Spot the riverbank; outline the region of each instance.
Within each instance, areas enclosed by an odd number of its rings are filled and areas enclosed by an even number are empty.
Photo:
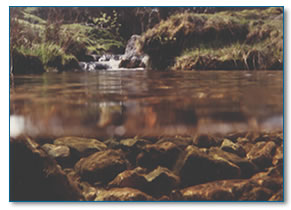
[[[140,50],[148,54],[150,58],[152,68],[161,69],[186,70],[283,70],[283,9],[279,7],[273,7],[266,9],[250,9],[239,11],[226,11],[209,14],[185,13],[173,15],[166,20],[162,21],[153,28],[144,33],[139,43]]]
[[[56,9],[52,8],[45,11],[38,7],[25,7],[21,8],[12,8],[11,11],[12,16],[10,22],[10,45],[12,72],[15,74],[40,73],[47,71],[63,71],[80,69],[79,61],[94,61],[90,54],[96,54],[100,55],[105,53],[118,54],[124,51],[126,42],[119,36],[116,13],[109,15],[105,13],[101,13],[95,18],[93,23],[89,24],[85,22],[78,21],[74,22],[72,16],[70,21],[66,21],[65,17]],[[41,11],[48,13],[46,18],[42,17]]]
[[[46,9],[34,7],[13,8],[10,23],[10,44],[12,72],[16,74],[42,73],[48,71],[61,71],[84,70],[84,62],[97,62],[103,57],[114,59],[125,53],[126,43],[132,42],[130,37],[140,37],[133,34],[141,35],[141,38],[136,39],[136,46],[130,43],[135,54],[128,58],[118,60],[117,66],[128,68],[144,67],[161,71],[168,70],[283,70],[283,8],[279,7],[261,8],[215,8],[210,7],[168,8],[127,8],[127,13],[121,8],[73,8],[67,12],[68,8]],[[102,63],[92,70],[104,70],[108,68]],[[145,53],[150,57],[149,62],[145,63],[141,61]],[[63,11],[71,15],[62,16]]]
[[[86,201],[283,201],[283,132],[242,133],[234,133],[226,135],[213,135],[163,137],[158,138],[138,137],[123,139],[117,139],[113,138],[102,141],[94,139],[75,137],[63,137],[56,139],[48,139],[34,140],[28,137],[24,137],[16,139],[10,138],[10,163],[11,167],[10,190],[10,199],[14,201],[19,200],[63,200]]]

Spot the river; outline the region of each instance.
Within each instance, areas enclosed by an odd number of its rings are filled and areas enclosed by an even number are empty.
[[[46,73],[41,75],[31,75],[15,76],[10,85],[10,136],[16,137],[22,134],[28,135],[33,137],[52,138],[71,135],[77,136],[94,137],[100,139],[104,139],[116,136],[151,136],[194,135],[198,133],[227,133],[236,131],[261,130],[282,130],[283,126],[283,71],[202,71],[180,72],[164,72],[141,70],[122,70],[113,71]]]

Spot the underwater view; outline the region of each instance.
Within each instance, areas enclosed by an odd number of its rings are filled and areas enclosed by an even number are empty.
[[[283,180],[284,120],[283,25],[284,7],[10,7],[10,201],[284,201]]]

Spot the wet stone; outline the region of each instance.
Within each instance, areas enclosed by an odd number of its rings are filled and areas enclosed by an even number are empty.
[[[283,164],[283,145],[282,145],[278,147],[277,146],[275,154],[273,158],[272,164],[274,165]]]
[[[158,167],[154,170],[148,173],[145,169],[139,167],[132,170],[128,170],[121,173],[111,182],[109,183],[108,187],[129,187],[141,190],[142,191],[157,198],[168,194],[179,185],[180,181],[179,178],[166,168]]]
[[[263,169],[272,166],[272,162],[274,153],[275,153],[276,147],[275,143],[272,141],[268,141],[270,142],[260,142],[256,143],[252,149],[251,149],[247,155],[247,158],[257,165],[258,168]]]
[[[240,144],[245,144],[250,142],[251,141],[247,138],[243,137],[238,137],[236,142]]]
[[[88,156],[96,152],[101,151],[106,149],[107,147],[104,143],[95,139],[84,138],[80,137],[63,137],[56,139],[54,142],[55,145],[63,145],[69,147],[73,155],[79,158]]]
[[[246,193],[239,199],[242,201],[268,201],[268,200],[272,195],[273,194],[272,191],[266,188],[262,187],[257,187]]]
[[[179,178],[166,168],[160,167],[159,167],[154,170],[145,176],[149,186],[146,192],[151,195],[155,197],[161,197],[162,195],[166,195],[168,194],[174,189],[179,186],[180,180]]]
[[[150,196],[136,189],[124,187],[125,188],[113,188],[109,190],[97,190],[97,196],[95,200],[96,201],[154,201],[154,199]]]
[[[142,191],[143,191],[148,187],[147,185],[147,181],[144,175],[146,173],[146,169],[140,168],[142,167],[138,167],[136,168],[131,170],[127,170],[122,172],[116,176],[114,180],[109,183],[108,185],[110,188],[115,187],[128,187],[138,189]]]
[[[275,145],[280,145],[283,141],[283,133],[263,133],[259,134],[255,139],[254,137],[254,142],[263,142],[261,141],[265,142],[272,141],[277,144]]]
[[[130,139],[125,139],[120,141],[121,148],[122,146],[123,148],[123,149],[140,148],[141,148],[147,144],[151,144],[151,142],[147,140],[136,138],[128,138]]]
[[[247,190],[248,190],[247,184],[248,185],[249,185],[247,180],[223,180],[219,181],[215,181],[203,184],[193,186],[189,187],[183,189],[178,192],[176,192],[173,198],[174,200],[193,201],[230,201],[237,200],[241,193]]]
[[[80,185],[80,187],[82,191],[82,193],[85,199],[85,201],[93,201],[95,200],[97,191],[95,187],[92,187],[89,183],[85,182],[81,182]]]
[[[279,191],[268,200],[269,201],[284,201],[283,197],[284,199],[284,193],[282,188],[280,191]]]
[[[146,145],[143,149],[143,151],[137,156],[136,161],[137,165],[145,168],[152,169],[153,169],[160,165],[161,166],[166,167],[170,169],[172,169],[176,162],[179,156],[182,152],[182,150],[175,144],[171,142],[167,141],[163,142],[150,145]]]
[[[240,145],[236,144],[231,141],[227,139],[224,139],[220,148],[223,150],[228,152],[233,153],[241,157],[245,157],[246,155],[246,153],[244,149]]]
[[[268,168],[268,175],[271,176],[283,176],[283,163],[281,164],[277,164],[276,166]]]
[[[75,181],[70,178],[61,168],[54,159],[49,156],[35,141],[29,138],[25,138],[10,142],[10,162],[11,166],[10,171],[11,175],[10,180],[10,199],[14,201],[79,201],[84,199]]]
[[[258,171],[257,167],[250,161],[245,158],[240,157],[237,155],[233,153],[227,152],[222,150],[217,147],[213,147],[209,149],[208,154],[213,157],[216,158],[221,158],[233,163],[239,167],[240,169],[240,178],[249,178],[253,175]]]
[[[173,143],[183,150],[188,146],[192,144],[193,142],[193,137],[186,137],[180,136],[176,136],[174,137],[164,137],[156,142],[158,144],[160,144],[164,142],[171,142]]]
[[[120,149],[120,144],[119,140],[118,140],[114,138],[112,138],[105,140],[104,143],[105,144],[107,145],[107,148],[112,149]]]
[[[245,143],[239,143],[241,142],[237,143],[243,148],[246,153],[246,154],[250,152],[253,147],[256,146],[254,144],[249,142]]]
[[[136,159],[137,155],[141,152],[145,145],[151,144],[151,142],[147,140],[136,138],[128,138],[130,139],[125,139],[120,141],[120,148],[125,152],[127,160],[128,159],[134,166],[136,163]]]
[[[216,180],[227,179],[231,179],[240,177],[240,168],[235,164],[221,157],[217,156],[211,156],[205,153],[200,151],[197,147],[193,146],[188,146],[184,158],[182,158],[179,168],[175,168],[175,171],[179,172],[181,181],[183,186],[189,186],[203,183]]]
[[[75,170],[79,173],[82,179],[88,181],[89,183],[93,183],[98,182],[106,183],[110,181],[115,178],[116,175],[123,171],[127,169],[128,165],[128,163],[122,151],[121,150],[117,150],[107,149],[109,150],[97,152],[93,154],[88,157],[83,158],[78,161],[75,166]]]
[[[221,143],[221,139],[219,138],[215,138],[209,135],[207,135],[203,134],[205,135],[200,135],[195,138],[193,142],[193,144],[200,148],[209,148],[213,146],[219,146]]]
[[[231,133],[225,136],[225,138],[229,139],[230,140],[235,143],[236,142],[238,141],[238,138],[242,138],[246,137],[247,133],[245,132],[239,133],[241,132],[237,132],[235,133]]]
[[[262,172],[255,175],[251,178],[252,182],[256,183],[257,186],[266,188],[270,190],[274,193],[275,193],[279,190],[283,188],[283,180],[282,176],[269,176],[268,172]]]
[[[269,135],[263,134],[260,135],[254,139],[254,142],[262,142],[262,141],[266,142],[270,140],[270,139]]]
[[[268,177],[266,174],[261,174],[262,177],[253,177],[249,179],[243,179],[223,180],[215,181],[188,187],[177,191],[173,191],[170,197],[174,200],[181,200],[202,201],[200,200],[209,201],[233,201],[231,200],[240,201],[264,201],[268,200],[272,196],[278,194],[281,190],[283,186],[279,184],[283,181]],[[274,185],[274,182],[277,182],[277,185]],[[280,199],[280,194],[278,196]]]
[[[61,146],[57,146],[52,144],[46,144],[42,146],[42,150],[43,149],[47,152],[49,156],[57,160],[58,163],[64,167],[69,167],[71,165],[70,156],[70,151],[69,147],[60,145]]]

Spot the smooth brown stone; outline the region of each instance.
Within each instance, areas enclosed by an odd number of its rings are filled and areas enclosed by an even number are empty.
[[[170,169],[172,169],[176,162],[179,156],[182,152],[182,150],[175,144],[171,142],[167,141],[163,142],[162,142],[150,145],[146,145],[143,150],[137,157],[136,161],[138,166],[145,167],[143,168],[153,169],[160,165],[161,166],[166,167]]]
[[[79,157],[79,158],[88,156],[96,152],[105,150],[108,147],[104,143],[95,139],[92,139],[80,137],[72,137],[68,136],[70,137],[62,137],[55,140],[54,143],[56,145],[63,145],[69,147],[74,155]]]
[[[180,178],[183,186],[189,186],[197,184],[201,184],[207,182],[216,180],[229,179],[239,178],[241,173],[240,169],[238,166],[224,158],[220,157],[216,155],[208,155],[207,153],[200,151],[197,147],[193,146],[188,146],[185,155],[179,163],[175,169],[176,172],[180,174]]]
[[[96,201],[154,201],[155,199],[148,195],[136,189],[124,187],[125,188],[113,188],[109,190],[97,190],[97,196],[95,200]]]
[[[119,174],[121,172],[127,169],[128,165],[128,163],[124,155],[121,150],[117,150],[107,149],[109,150],[97,152],[93,154],[88,157],[83,158],[78,161],[75,166],[75,170],[79,173],[82,179],[87,181],[91,183],[98,182],[108,182],[115,178],[115,176]]]
[[[276,144],[272,141],[268,141],[270,142],[260,142],[256,143],[252,149],[248,152],[247,157],[247,158],[255,164],[256,164],[258,168],[263,169],[272,166],[272,160],[276,150]]]

